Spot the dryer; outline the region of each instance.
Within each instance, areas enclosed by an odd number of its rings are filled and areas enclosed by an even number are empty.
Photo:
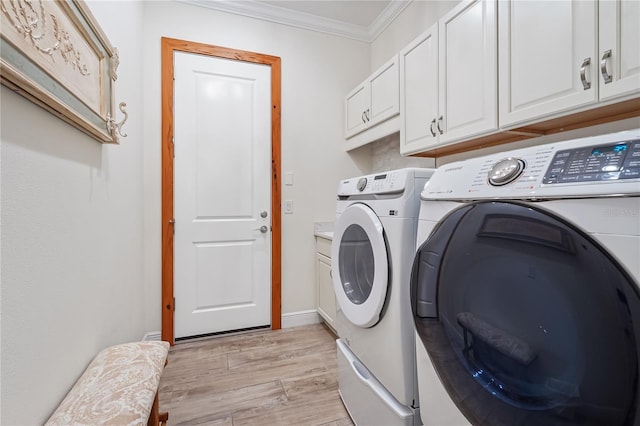
[[[361,425],[412,425],[419,419],[415,359],[415,343],[409,296],[409,281],[415,246],[420,193],[433,170],[429,169],[407,168],[342,180],[338,189],[332,249],[332,277],[338,306],[336,318],[338,335],[337,348],[340,395],[354,422]]]
[[[422,421],[426,425],[540,425],[639,425],[640,315],[640,129],[544,145],[443,165],[435,172],[422,193],[416,255],[411,276],[411,299],[416,335],[417,367]]]

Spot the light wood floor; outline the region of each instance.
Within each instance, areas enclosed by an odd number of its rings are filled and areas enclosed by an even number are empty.
[[[322,324],[273,331],[266,330],[187,343],[178,343],[170,350],[168,362],[161,379],[159,397],[160,411],[169,411],[169,425],[304,425],[346,426],[352,423],[338,395],[336,350],[335,339]]]

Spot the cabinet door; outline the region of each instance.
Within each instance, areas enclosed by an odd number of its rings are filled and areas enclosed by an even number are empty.
[[[497,37],[496,6],[494,0],[474,0],[461,3],[439,21],[439,80],[440,78],[438,129],[440,133],[440,144],[447,143],[491,132],[497,129]]]
[[[597,27],[596,4],[594,0],[571,1],[567,0],[539,1],[523,1],[514,0],[499,2],[499,30],[501,35],[499,45],[500,127],[508,127],[524,122],[545,118],[575,108],[595,103],[598,97],[596,45]]]
[[[331,259],[320,254],[316,254],[316,274],[317,286],[318,308],[318,312],[327,323],[329,325],[335,330],[336,328],[335,320],[336,316],[336,303],[331,274]]]
[[[397,56],[379,68],[369,79],[370,91],[370,109],[367,109],[366,114],[368,121],[368,126],[372,126],[381,122],[399,113],[399,76]]]
[[[358,86],[345,97],[345,138],[348,138],[366,129],[368,123],[366,115],[369,108],[370,101],[369,90],[369,85],[367,81]]]
[[[400,81],[400,113],[401,117],[400,140],[400,151],[403,155],[415,153],[428,148],[438,141],[436,131],[435,122],[438,116],[438,24],[436,23],[408,45],[399,53]]]
[[[607,100],[628,95],[640,94],[640,2],[636,0],[621,1],[617,0],[599,1],[599,46],[598,65],[600,88],[600,100]]]

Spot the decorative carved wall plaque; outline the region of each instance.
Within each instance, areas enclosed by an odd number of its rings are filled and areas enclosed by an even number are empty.
[[[113,95],[113,86],[117,76],[116,71],[119,61],[117,50],[109,42],[85,3],[81,0],[0,0],[0,75],[2,84],[33,101],[99,141],[105,143],[118,143],[122,125],[126,120],[125,104],[121,104],[120,108],[125,117],[122,123],[114,123],[115,111]]]

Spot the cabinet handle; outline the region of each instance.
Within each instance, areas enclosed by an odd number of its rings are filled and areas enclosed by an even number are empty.
[[[367,121],[370,121],[370,109],[367,109],[366,111],[366,115]]]
[[[591,88],[591,82],[586,79],[586,70],[588,66],[589,66],[591,62],[591,58],[589,57],[590,58],[585,58],[580,68],[580,76],[584,91],[585,90],[587,90]]]
[[[363,111],[362,116],[361,114],[361,118],[364,124],[366,124],[366,111]]]
[[[442,114],[438,119],[437,124],[437,128],[441,136],[444,133],[440,125],[442,122],[443,118]]]
[[[436,132],[434,130],[434,126],[436,123],[436,119],[434,118],[430,124],[430,131],[432,135],[432,137],[436,137]]]
[[[607,84],[612,82],[612,76],[608,73],[607,68],[607,61],[611,56],[612,52],[609,48],[609,50],[605,51],[600,62],[600,68],[602,76],[604,80],[604,83]]]

